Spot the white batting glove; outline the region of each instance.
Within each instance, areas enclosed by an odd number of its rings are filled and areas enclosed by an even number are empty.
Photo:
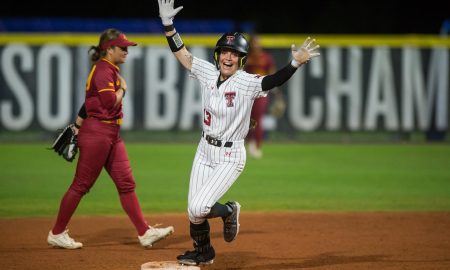
[[[174,0],[158,0],[159,8],[159,16],[161,17],[163,26],[168,26],[173,24],[173,22],[174,17],[183,7],[184,6],[177,7],[179,8],[174,9]]]
[[[319,56],[320,54],[317,49],[320,47],[316,42],[315,39],[311,39],[309,36],[304,42],[302,46],[297,50],[296,46],[292,43],[291,48],[293,59],[291,65],[297,68],[301,65],[307,63],[311,58]]]

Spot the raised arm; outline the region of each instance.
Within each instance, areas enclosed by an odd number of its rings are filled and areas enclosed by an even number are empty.
[[[178,60],[186,69],[190,71],[192,67],[192,62],[193,58],[192,54],[188,51],[183,42],[179,34],[173,26],[173,22],[174,16],[184,7],[182,6],[174,9],[174,0],[158,0],[159,8],[159,14],[161,18],[163,26],[164,24],[165,35],[168,41],[170,48]]]
[[[315,39],[307,38],[302,45],[298,50],[293,43],[291,48],[293,59],[289,64],[280,70],[273,74],[267,76],[263,78],[262,83],[262,88],[265,92],[275,87],[280,86],[284,83],[291,78],[291,77],[300,66],[309,62],[311,58],[319,56],[320,54],[318,50],[320,46],[316,43]]]

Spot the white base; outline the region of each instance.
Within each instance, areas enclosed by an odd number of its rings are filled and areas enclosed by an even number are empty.
[[[155,262],[148,262],[141,265],[141,270],[157,269],[172,270],[200,270],[200,267],[196,266],[193,266],[181,265],[177,262],[173,261],[157,261]]]

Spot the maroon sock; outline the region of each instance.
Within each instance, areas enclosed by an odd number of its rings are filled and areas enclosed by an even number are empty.
[[[62,233],[65,229],[77,207],[82,197],[83,196],[70,189],[65,193],[65,194],[61,201],[61,202],[56,222],[52,230],[52,233],[56,235]]]
[[[137,231],[139,236],[142,236],[148,229],[148,225],[145,220],[143,216],[142,211],[140,206],[135,192],[133,191],[134,192],[125,193],[121,193],[120,196],[120,200],[123,208],[129,217],[136,228]]]

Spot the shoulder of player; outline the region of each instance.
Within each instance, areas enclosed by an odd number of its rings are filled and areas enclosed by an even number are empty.
[[[257,74],[249,73],[243,70],[238,70],[235,77],[238,79],[251,80],[261,78],[264,76]]]
[[[120,71],[120,68],[116,65],[109,61],[103,58],[96,62],[97,68],[98,69],[107,71],[118,72]]]
[[[215,66],[215,65],[210,62],[207,61],[200,58],[194,57],[193,60],[193,64],[191,69],[191,73],[194,74],[201,74],[206,75],[208,79],[213,79],[215,80],[219,74],[220,73]]]
[[[119,74],[119,68],[115,65],[107,61],[100,60],[95,63],[96,67],[95,72],[98,74],[108,75],[115,76],[118,72]]]
[[[212,63],[203,59],[199,58],[195,56],[193,56],[193,60],[192,62],[193,66],[205,67],[212,68],[216,69],[215,65]]]

